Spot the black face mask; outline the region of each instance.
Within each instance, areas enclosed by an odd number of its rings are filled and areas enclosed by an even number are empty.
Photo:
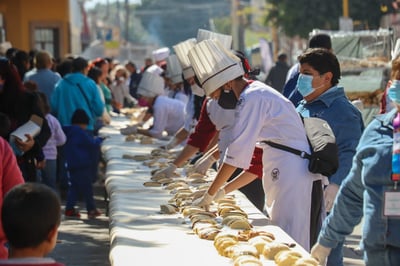
[[[238,100],[235,95],[233,91],[234,90],[227,90],[229,91],[222,90],[220,96],[218,100],[218,104],[224,109],[235,109],[237,104]]]

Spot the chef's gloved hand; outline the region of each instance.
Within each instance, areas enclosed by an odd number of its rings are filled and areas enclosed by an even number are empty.
[[[199,173],[205,175],[207,171],[212,165],[213,163],[217,161],[212,154],[211,154],[203,158],[202,158],[195,163],[193,168],[194,170],[194,172]]]
[[[111,118],[108,112],[106,111],[104,111],[102,115],[102,119],[104,123],[104,124],[109,125],[111,122]]]
[[[123,135],[127,135],[136,134],[137,132],[137,126],[128,126],[128,127],[120,129],[120,133]]]
[[[314,245],[311,250],[311,256],[318,260],[320,265],[326,265],[326,261],[331,251],[331,248],[328,248],[318,243]]]
[[[213,200],[214,198],[215,197],[211,195],[207,192],[205,193],[204,193],[203,197],[197,199],[192,202],[192,205],[196,206],[203,207],[207,210],[208,210],[209,206]]]
[[[204,189],[200,190],[193,192],[190,196],[192,199],[194,201],[204,196],[204,195],[207,191],[209,189]]]
[[[333,204],[334,202],[339,189],[339,186],[333,183],[331,183],[325,188],[324,193],[325,208],[326,212],[330,212],[333,206]]]
[[[176,137],[172,137],[171,140],[165,145],[160,147],[163,149],[168,150],[172,149],[177,146],[180,142]]]
[[[222,199],[225,197],[226,193],[224,189],[225,188],[220,188],[215,195],[214,198],[215,201]]]
[[[174,173],[177,168],[177,166],[172,163],[169,163],[168,166],[157,171],[153,174],[153,177],[164,177],[168,178],[174,175]]]

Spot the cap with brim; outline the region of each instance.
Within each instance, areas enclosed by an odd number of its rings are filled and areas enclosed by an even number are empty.
[[[179,83],[183,81],[182,76],[182,69],[179,61],[176,55],[170,55],[166,60],[167,64],[166,77],[170,79],[174,84]]]
[[[164,93],[164,79],[158,75],[148,72],[144,72],[138,86],[137,94],[140,95],[148,97],[155,97]]]
[[[219,41],[227,50],[231,49],[232,45],[232,37],[231,35],[227,35],[214,32],[202,29],[198,29],[197,37],[197,41],[198,43],[204,40],[210,39],[214,39]]]
[[[5,55],[8,49],[12,48],[12,44],[9,42],[3,42],[1,43],[0,44],[0,54],[1,54]]]
[[[232,80],[243,75],[244,71],[241,65],[241,60],[229,50],[228,50],[217,40],[213,40],[205,40],[199,43],[190,50],[188,56],[193,68],[202,88],[203,88],[208,96],[213,92],[223,85]]]
[[[191,38],[187,40],[179,43],[173,46],[173,48],[177,56],[182,68],[183,74],[185,79],[187,79],[194,76],[194,72],[188,57],[188,53],[190,49],[194,47],[196,44],[196,40],[195,38]]]
[[[170,49],[168,47],[164,47],[153,51],[152,54],[156,62],[165,60],[170,54]]]

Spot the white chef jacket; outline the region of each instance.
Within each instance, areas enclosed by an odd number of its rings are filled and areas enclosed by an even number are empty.
[[[206,105],[207,109],[207,113],[209,117],[211,122],[215,125],[215,127],[219,132],[218,146],[220,154],[220,162],[224,157],[225,152],[231,139],[230,135],[233,125],[235,118],[235,109],[224,109],[219,105],[217,100],[209,99]]]
[[[194,111],[195,113],[194,106],[194,95],[192,94],[190,94],[188,102],[185,107],[185,117],[184,128],[189,134],[193,133],[195,127],[197,123],[197,119],[194,118]]]
[[[185,92],[179,91],[177,92],[176,92],[173,98],[181,101],[186,105],[187,105],[189,100],[189,96],[184,93]]]
[[[174,135],[184,124],[185,112],[185,104],[179,100],[173,99],[163,95],[159,95],[161,96],[157,96],[153,105],[153,127],[148,131],[152,136],[156,138],[161,138],[164,130],[170,135]]]
[[[129,92],[129,88],[126,84],[125,82],[120,82],[122,83],[118,84],[114,81],[111,85],[110,88],[112,92],[113,98],[114,96],[115,101],[123,105],[124,103],[124,99],[133,104],[137,104],[137,100],[133,97],[131,96]]]
[[[261,82],[255,81],[247,86],[241,94],[235,112],[235,120],[231,134],[231,140],[224,158],[224,162],[239,168],[248,169],[257,141],[268,140],[309,152],[309,146],[303,124],[292,103],[277,91]],[[311,197],[313,181],[321,179],[320,175],[313,174],[308,171],[308,161],[288,152],[263,144],[263,186],[266,197],[266,208],[273,223],[279,226],[308,251],[309,247],[309,239],[310,219]]]

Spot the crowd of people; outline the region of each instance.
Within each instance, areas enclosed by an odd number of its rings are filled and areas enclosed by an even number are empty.
[[[104,138],[97,136],[101,127],[110,123],[113,115],[122,112],[124,108],[139,107],[147,110],[141,122],[121,129],[122,135],[139,134],[168,141],[161,148],[169,150],[181,145],[181,152],[167,167],[157,170],[154,175],[171,177],[177,168],[189,162],[194,163],[194,171],[205,175],[211,166],[218,172],[208,189],[200,193],[192,204],[207,208],[212,202],[237,189],[241,190],[248,199],[275,224],[279,226],[324,265],[343,265],[343,241],[364,216],[364,229],[360,244],[366,265],[400,265],[400,257],[400,209],[397,204],[389,204],[400,200],[397,184],[400,180],[400,168],[398,135],[400,102],[399,58],[393,59],[392,74],[383,102],[382,115],[378,116],[365,128],[360,110],[346,97],[345,88],[338,85],[341,75],[339,62],[333,51],[329,36],[320,33],[309,40],[309,48],[298,57],[298,62],[290,68],[287,62],[287,54],[281,53],[266,80],[259,80],[242,52],[233,50],[230,36],[199,29],[198,36],[178,43],[171,49],[164,47],[153,51],[153,61],[147,62],[142,69],[130,60],[123,63],[107,58],[86,58],[69,56],[57,63],[47,51],[41,51],[31,54],[12,48],[0,59],[0,151],[2,155],[2,200],[11,189],[9,208],[22,204],[23,194],[42,192],[47,197],[58,197],[63,184],[68,191],[64,216],[79,218],[81,214],[74,208],[80,193],[84,196],[89,219],[101,215],[94,202],[92,184],[96,181],[101,160],[100,145]],[[326,121],[335,134],[338,151],[339,168],[330,176],[309,172],[308,160],[264,143],[269,141],[311,153],[302,117],[317,117]],[[13,137],[13,132],[31,120],[33,115],[41,118],[40,132],[27,133],[24,140]],[[0,240],[9,239],[14,255],[26,247],[18,244],[21,236],[8,236],[11,225],[0,232]],[[52,216],[53,222],[45,239],[45,251],[51,250],[59,221]],[[3,208],[3,222],[11,223],[10,210]],[[20,185],[26,183],[43,183],[46,188],[41,186]],[[0,254],[2,258],[7,258],[7,250],[2,247]],[[60,208],[57,200],[53,211]],[[385,108],[389,100],[392,108]]]

